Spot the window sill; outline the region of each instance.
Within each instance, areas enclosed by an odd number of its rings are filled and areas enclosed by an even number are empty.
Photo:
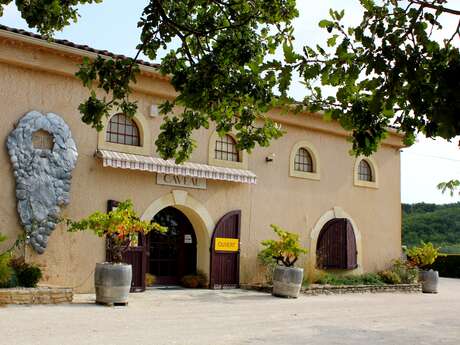
[[[361,187],[374,189],[378,189],[379,187],[377,182],[373,181],[374,182],[368,181],[355,180],[354,183],[355,186],[357,187]]]
[[[320,175],[319,173],[305,172],[295,171],[291,171],[290,173],[290,177],[305,179],[319,181],[320,179]]]
[[[210,165],[228,168],[241,169],[247,170],[248,168],[247,164],[245,161],[241,162],[237,162],[231,161],[221,160],[213,158],[209,158],[208,160],[208,164]]]
[[[148,156],[150,155],[149,149],[143,146],[137,146],[120,144],[107,142],[104,141],[103,143],[98,143],[98,149],[113,151],[125,153],[141,155]]]

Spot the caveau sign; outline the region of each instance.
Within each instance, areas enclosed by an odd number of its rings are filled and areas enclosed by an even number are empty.
[[[218,251],[227,251],[234,252],[238,251],[239,247],[239,240],[234,238],[222,238],[216,237],[215,240],[215,250]]]
[[[187,176],[183,176],[170,174],[165,174],[157,173],[157,177],[156,180],[157,184],[162,185],[178,186],[192,188],[202,189],[206,189],[206,179]]]

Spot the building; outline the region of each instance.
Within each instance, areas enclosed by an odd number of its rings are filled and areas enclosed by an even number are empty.
[[[64,41],[49,42],[36,35],[0,26],[0,111],[1,115],[0,140],[5,144],[14,129],[23,126],[24,116],[32,111],[44,114],[55,113],[56,127],[62,129],[61,119],[70,129],[78,154],[71,181],[52,180],[53,188],[59,188],[63,197],[55,202],[68,205],[61,207],[61,216],[77,219],[98,210],[106,210],[109,201],[133,200],[136,210],[143,218],[160,220],[174,229],[168,239],[152,236],[143,257],[147,264],[141,264],[143,258],[132,258],[138,270],[140,265],[158,276],[159,282],[174,283],[184,274],[197,268],[207,273],[215,287],[262,280],[260,266],[256,258],[262,240],[274,237],[269,224],[277,224],[288,230],[298,232],[302,242],[310,251],[300,262],[310,276],[320,268],[350,273],[381,270],[401,254],[400,163],[401,136],[392,132],[376,154],[368,158],[350,156],[346,133],[336,122],[324,122],[318,115],[284,115],[274,110],[269,115],[287,130],[287,134],[267,148],[257,148],[250,155],[236,150],[233,134],[221,138],[212,130],[198,130],[195,135],[198,145],[189,162],[180,166],[158,158],[154,145],[161,121],[156,112],[156,105],[175,95],[167,79],[156,72],[154,65],[143,64],[132,97],[138,102],[139,110],[133,121],[120,114],[115,114],[105,122],[105,130],[99,133],[82,123],[77,108],[88,92],[74,76],[84,56],[114,55]],[[75,287],[77,291],[91,291],[95,263],[105,259],[104,241],[88,233],[68,234],[62,224],[50,225],[50,231],[44,226],[34,240],[35,247],[26,246],[25,259],[42,264],[45,284]],[[0,174],[2,182],[2,201],[0,211],[0,231],[9,236],[9,244],[24,231],[17,208],[20,186],[16,185],[11,150],[4,144],[0,154]],[[56,134],[35,121],[26,143],[33,154],[45,158],[63,142]],[[49,212],[51,206],[35,201],[36,212]],[[26,188],[37,188],[35,193],[48,192],[42,181]],[[47,164],[26,166],[32,177],[35,167],[47,171]],[[36,253],[41,247],[44,254]]]

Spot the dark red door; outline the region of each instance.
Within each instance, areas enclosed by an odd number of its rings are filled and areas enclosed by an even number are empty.
[[[357,266],[357,252],[356,241],[353,228],[351,223],[348,219],[342,218],[336,218],[327,222],[323,227],[318,237],[316,253],[317,259],[317,267],[323,269],[355,269]]]
[[[192,274],[196,274],[196,249],[197,243],[195,233],[192,225],[185,215],[177,209],[172,207],[168,207],[158,212],[152,220],[169,229],[166,233],[151,232],[148,236],[149,248],[148,271],[156,277],[156,283],[161,284],[178,284],[184,275]]]
[[[140,292],[145,291],[145,277],[147,265],[147,252],[146,239],[143,234],[139,234],[137,240],[137,246],[134,242],[123,254],[123,260],[124,262],[132,265],[132,275],[131,292]]]
[[[212,237],[211,250],[210,279],[210,289],[236,288],[239,286],[239,260],[240,248],[239,241],[240,237],[241,215],[241,210],[235,210],[224,215],[218,222],[216,226]]]

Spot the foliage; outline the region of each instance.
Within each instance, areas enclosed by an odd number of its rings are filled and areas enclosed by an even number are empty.
[[[403,215],[402,222],[402,235],[403,243],[408,246],[416,245],[422,241],[428,241],[439,247],[440,245],[442,253],[460,253],[460,203],[440,205],[421,203],[415,204],[402,204]]]
[[[401,278],[396,272],[389,270],[384,270],[386,271],[379,272],[379,276],[380,276],[384,283],[389,284],[401,284],[402,282]]]
[[[427,269],[432,269],[438,271],[441,277],[460,278],[460,254],[454,255],[447,255],[439,256],[432,265],[428,266]]]
[[[271,284],[273,283],[273,278],[274,270],[277,265],[277,261],[271,255],[267,255],[268,253],[264,251],[262,251],[258,253],[258,259],[265,271],[264,274],[266,283]]]
[[[379,275],[374,273],[369,273],[358,275],[339,275],[331,273],[323,273],[318,276],[314,282],[319,284],[328,285],[383,285],[384,283]]]
[[[182,286],[189,288],[206,288],[208,285],[208,281],[207,277],[205,273],[199,270],[198,269],[197,274],[187,275],[181,278],[181,282]]]
[[[145,285],[148,287],[150,287],[154,285],[156,281],[156,276],[149,273],[146,273],[145,276]]]
[[[406,250],[407,258],[408,256],[408,261],[412,264],[417,267],[424,267],[432,264],[436,259],[439,255],[439,248],[435,247],[431,242],[426,243],[422,241],[420,246],[414,246]]]
[[[11,258],[11,253],[8,251],[6,251],[0,254],[0,287],[8,287],[10,281],[14,273],[14,272],[10,265],[9,265]],[[0,233],[0,243],[4,242],[6,240],[6,236]]]
[[[460,187],[460,181],[458,180],[450,180],[450,181],[438,183],[437,187],[443,194],[448,191],[451,197],[453,196],[455,191]]]
[[[108,251],[112,253],[111,257],[113,262],[122,262],[122,254],[128,247],[131,240],[131,236],[140,233],[146,234],[153,230],[166,233],[167,229],[156,223],[140,220],[134,209],[131,200],[122,202],[113,210],[107,213],[96,212],[87,217],[77,221],[66,219],[68,231],[73,232],[86,230],[90,230],[100,237],[107,237]]]
[[[380,272],[379,274],[383,281],[388,284],[412,284],[417,282],[418,278],[418,269],[414,267],[409,262],[400,260],[394,260],[391,268],[387,270]]]
[[[412,144],[418,131],[429,137],[439,136],[449,140],[460,133],[460,122],[457,115],[460,110],[459,92],[460,88],[460,51],[452,44],[460,26],[440,45],[431,34],[441,28],[439,18],[441,14],[460,15],[460,11],[456,11],[443,7],[447,0],[417,1],[406,2],[395,0],[360,0],[365,11],[361,23],[357,26],[346,29],[342,23],[344,12],[330,11],[330,19],[320,21],[319,26],[331,33],[326,47],[304,47],[304,54],[296,56],[298,70],[304,80],[309,93],[302,104],[313,111],[324,110],[326,118],[337,119],[344,128],[352,131],[353,152],[368,155],[377,149],[379,143],[385,136],[390,125],[404,132],[405,144]],[[323,96],[321,88],[315,86],[319,80],[322,86],[334,87],[335,96]]]
[[[42,273],[41,269],[36,264],[26,263],[23,257],[18,257],[20,258],[15,258],[10,261],[10,265],[14,271],[17,279],[17,285],[24,287],[36,287],[38,282],[42,277]]]
[[[203,127],[208,128],[210,120],[214,122],[220,135],[235,129],[238,140],[238,148],[250,150],[257,144],[267,146],[270,140],[281,136],[282,130],[263,113],[278,103],[273,87],[289,82],[280,70],[280,62],[265,60],[292,35],[291,20],[298,15],[294,0],[253,1],[187,0],[151,0],[145,8],[138,25],[141,29],[140,43],[137,48],[152,60],[156,59],[160,50],[170,51],[162,59],[159,70],[162,74],[171,76],[171,83],[179,94],[175,99],[163,103],[160,107],[161,113],[165,115],[160,134],[156,141],[158,152],[165,158],[175,158],[178,163],[189,157],[196,144],[191,136],[193,130]],[[108,115],[114,107],[130,116],[134,115],[137,105],[127,99],[131,91],[128,84],[134,82],[138,69],[134,68],[136,57],[125,62],[100,59],[91,62],[85,61],[77,75],[90,89],[93,82],[112,98],[98,98],[93,90],[89,98],[79,108],[85,122],[101,130],[101,118]],[[179,115],[171,115],[174,108],[183,109]],[[261,127],[255,123],[261,119]]]
[[[75,23],[79,17],[77,7],[79,5],[95,3],[101,3],[103,0],[68,0],[64,1],[58,0],[44,0],[40,1],[20,0],[16,0],[15,3],[18,9],[21,13],[22,18],[25,19],[29,26],[37,29],[43,35],[48,36],[54,33],[54,31],[59,31],[73,22]],[[3,15],[3,7],[13,1],[11,0],[0,0],[0,16]]]
[[[272,223],[271,227],[279,238],[278,240],[266,240],[261,243],[265,248],[259,253],[259,257],[264,257],[264,260],[269,260],[269,258],[273,258],[277,264],[281,264],[287,267],[293,266],[301,254],[306,254],[307,250],[300,245],[299,238],[299,234],[291,233]]]
[[[137,55],[132,59],[118,60],[98,58],[93,61],[84,61],[77,75],[90,90],[89,98],[78,107],[84,122],[100,130],[102,117],[119,110],[132,117],[138,106],[128,98],[138,70],[136,60],[141,51],[154,61],[161,50],[168,51],[158,68],[161,73],[169,76],[178,96],[160,106],[161,112],[165,115],[160,134],[156,141],[158,151],[163,158],[175,158],[178,163],[189,157],[195,145],[191,133],[214,122],[220,134],[234,130],[237,134],[239,149],[252,150],[256,144],[265,146],[283,134],[281,128],[264,114],[268,109],[293,103],[286,95],[294,75],[299,73],[306,87],[306,98],[297,108],[312,111],[324,110],[325,119],[336,119],[351,135],[354,153],[368,155],[375,151],[391,125],[404,132],[406,145],[413,142],[418,131],[429,137],[440,136],[449,140],[460,133],[460,122],[457,115],[460,109],[460,54],[453,41],[460,31],[460,25],[440,45],[431,35],[441,28],[439,18],[442,14],[460,16],[460,11],[444,7],[447,0],[380,0],[360,0],[365,12],[360,24],[349,29],[343,26],[344,11],[330,10],[330,19],[321,20],[318,25],[329,32],[330,36],[323,46],[304,47],[301,53],[294,50],[292,20],[298,15],[294,0],[251,1],[231,0],[149,0],[138,23],[141,32]],[[32,1],[16,0],[16,6],[27,23],[46,36],[78,19],[78,5],[96,3],[102,0],[38,0]],[[335,89],[335,95],[325,96],[318,84]],[[277,50],[282,50],[284,57],[281,62],[273,56]],[[0,16],[3,7],[13,0],[0,0]],[[103,92],[96,93],[93,86]]]

